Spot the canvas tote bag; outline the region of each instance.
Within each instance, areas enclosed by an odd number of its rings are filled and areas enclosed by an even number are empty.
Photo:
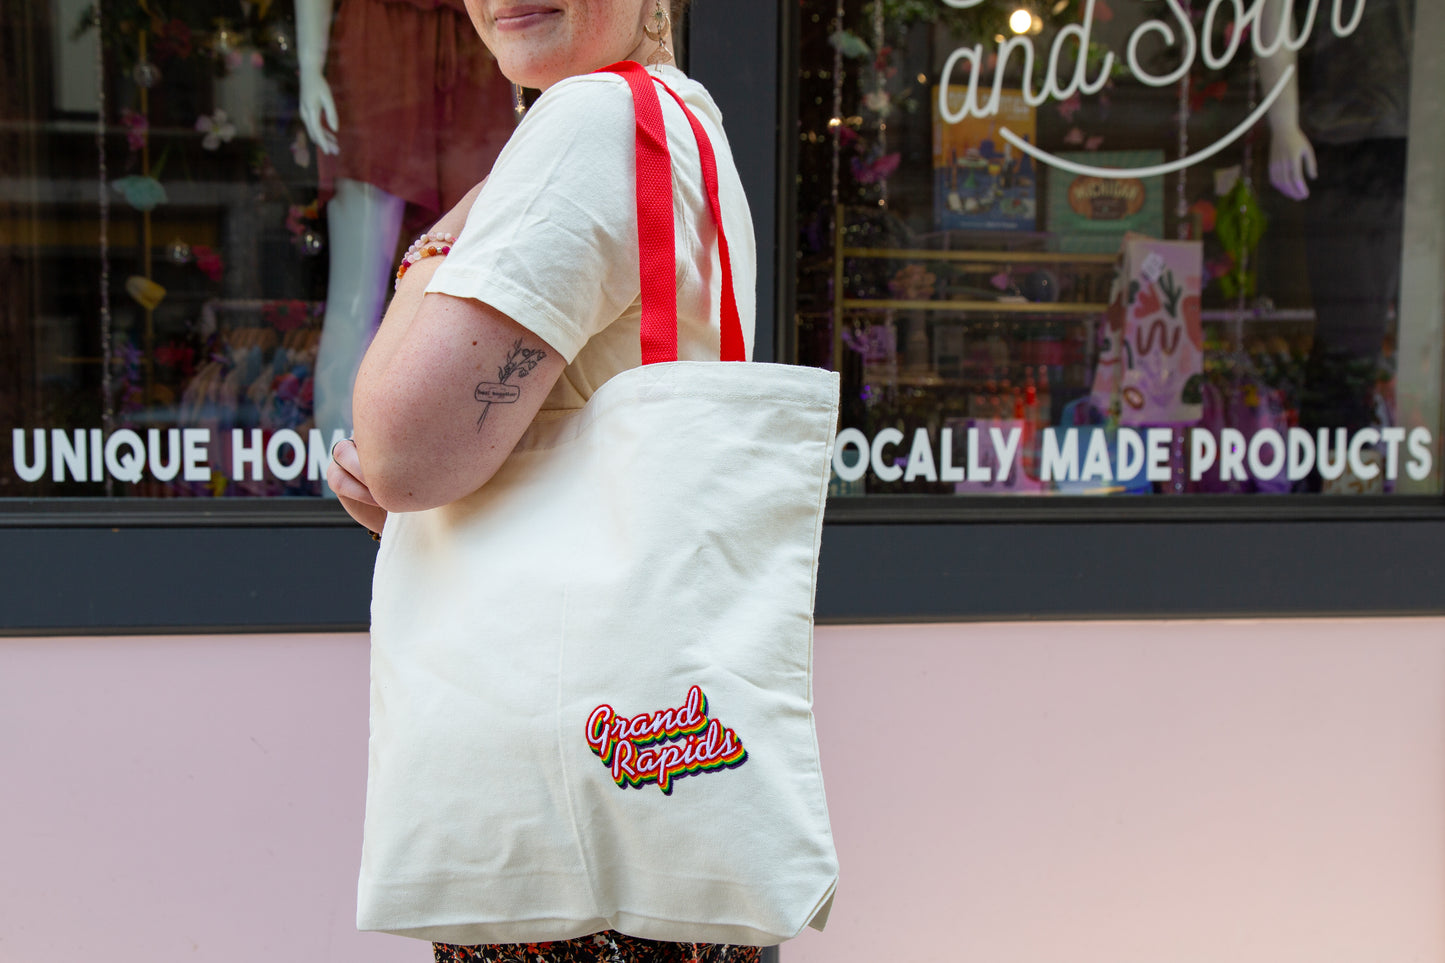
[[[670,159],[654,79],[635,63],[610,66],[629,82],[636,109],[644,364],[611,378],[580,410],[542,414],[486,486],[450,506],[389,517],[376,565],[373,598],[369,767],[358,928],[462,944],[569,939],[607,929],[650,939],[767,945],[825,922],[837,877],[811,706],[812,605],[839,387],[836,373],[808,367],[746,362],[717,199],[716,164],[704,132],[692,115],[723,264],[722,362],[677,361]]]

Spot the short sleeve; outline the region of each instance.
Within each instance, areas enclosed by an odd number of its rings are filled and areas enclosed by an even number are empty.
[[[594,74],[563,81],[547,91],[530,110],[501,153],[470,212],[462,233],[426,290],[481,301],[513,318],[572,362],[585,343],[627,310],[639,295],[634,168],[635,144],[633,105],[625,81],[613,75]]]

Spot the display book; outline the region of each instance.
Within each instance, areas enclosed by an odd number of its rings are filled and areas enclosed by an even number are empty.
[[[1004,140],[998,132],[1005,127],[1028,143],[1036,140],[1035,110],[1018,90],[1001,90],[998,114],[987,117],[970,116],[955,122],[945,122],[941,114],[938,88],[932,91],[933,125],[934,222],[938,230],[1034,230],[1037,216],[1037,166],[1030,156]],[[967,90],[956,86],[948,91],[950,111],[960,111]]]

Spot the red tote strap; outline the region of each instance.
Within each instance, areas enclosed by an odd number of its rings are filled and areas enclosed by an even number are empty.
[[[722,277],[720,360],[745,361],[745,349],[733,283],[730,256],[721,218],[716,160],[712,145],[699,122],[674,91],[633,61],[624,61],[602,69],[619,74],[629,85],[634,99],[636,123],[636,183],[642,301],[641,348],[643,365],[677,360],[677,320],[671,165],[660,101],[650,81],[657,81],[679,105],[691,125],[698,147],[709,206],[717,229]]]
[[[646,72],[635,62],[625,61],[603,69],[620,74],[628,83],[633,95],[636,123],[636,203],[638,223],[642,304],[641,327],[641,352],[643,365],[677,360],[677,323],[671,167],[661,106]]]
[[[675,91],[654,76],[654,80],[669,94],[683,112],[692,128],[698,148],[707,196],[717,233],[721,270],[721,304],[720,319],[721,335],[720,356],[723,361],[745,361],[746,351],[735,295],[729,248],[725,234],[720,206],[717,164],[712,144],[700,122]]]

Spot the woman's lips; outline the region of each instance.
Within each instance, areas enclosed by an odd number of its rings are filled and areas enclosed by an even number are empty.
[[[495,22],[497,29],[505,31],[516,30],[524,30],[544,22],[561,13],[556,8],[538,5],[526,5],[506,8],[497,12]]]

